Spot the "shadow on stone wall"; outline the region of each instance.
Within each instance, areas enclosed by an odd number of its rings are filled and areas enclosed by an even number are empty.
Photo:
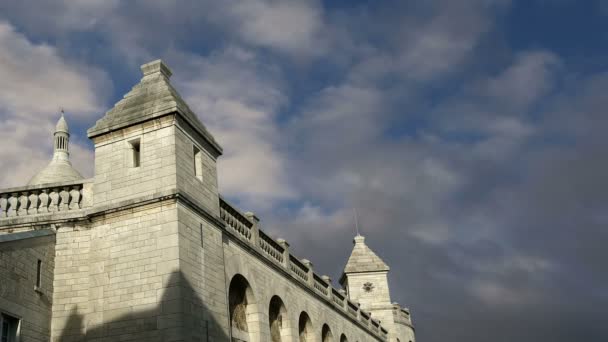
[[[154,307],[147,310],[134,311],[123,314],[88,329],[85,328],[85,316],[77,312],[77,307],[74,307],[59,338],[53,340],[62,342],[99,341],[144,341],[148,342],[159,341],[230,341],[221,325],[227,326],[227,322],[217,322],[213,317],[206,306],[195,293],[193,288],[181,273],[176,271],[171,276],[161,300]]]

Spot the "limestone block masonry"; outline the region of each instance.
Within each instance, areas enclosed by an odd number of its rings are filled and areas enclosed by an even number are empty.
[[[0,190],[0,341],[96,341],[249,341],[253,342],[280,341],[415,341],[410,311],[391,301],[388,280],[389,267],[358,236],[337,289],[328,277],[317,274],[311,262],[292,255],[288,241],[273,238],[260,229],[260,220],[254,213],[240,211],[218,193],[217,163],[223,152],[222,148],[169,82],[172,72],[161,60],[142,65],[143,79],[86,132],[94,144],[94,177],[85,180],[69,161],[69,133],[67,121],[62,114],[52,138],[54,154],[49,165],[24,186]]]

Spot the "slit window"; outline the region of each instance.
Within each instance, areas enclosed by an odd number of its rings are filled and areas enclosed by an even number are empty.
[[[202,152],[195,146],[193,146],[193,158],[194,166],[193,164],[194,169],[194,173],[197,178],[201,180],[203,179],[202,176],[203,167],[202,162]]]
[[[38,258],[37,265],[36,282],[36,288],[40,288],[41,287],[41,283],[42,261],[39,259]]]
[[[136,139],[129,142],[131,150],[131,166],[134,167],[139,167],[140,165],[141,158],[140,153],[141,146],[140,141],[140,139]]]

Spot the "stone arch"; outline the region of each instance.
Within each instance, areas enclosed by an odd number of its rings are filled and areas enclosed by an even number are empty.
[[[348,340],[345,334],[342,334],[340,338],[340,342],[348,342]]]
[[[308,314],[303,310],[300,315],[298,324],[299,340],[301,342],[308,342],[313,341],[313,331],[312,322]]]
[[[322,328],[322,342],[334,342],[333,334],[332,333],[330,327],[326,324],[324,324]]]
[[[257,308],[257,304],[251,287],[245,277],[237,273],[232,279],[229,286],[229,311],[232,340],[234,342],[252,342],[259,341],[259,314]]]
[[[268,313],[270,333],[271,341],[276,342],[288,341],[290,336],[289,331],[289,321],[286,308],[282,299],[279,296],[275,295],[271,299],[269,305]]]

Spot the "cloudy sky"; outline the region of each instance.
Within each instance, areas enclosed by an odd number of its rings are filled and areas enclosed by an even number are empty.
[[[393,300],[411,308],[419,341],[608,341],[608,280],[608,162],[605,137],[608,130],[608,5],[605,1],[545,0],[306,1],[100,0],[55,1],[7,0],[0,1],[0,118],[2,187],[23,185],[51,156],[51,132],[60,108],[64,108],[73,133],[72,160],[85,176],[92,176],[93,149],[84,132],[140,79],[139,65],[161,57],[173,70],[172,82],[226,150],[219,163],[221,192],[242,208],[258,213],[266,230],[289,241],[295,254],[312,260],[318,272],[338,277],[352,246],[354,207],[359,211],[361,229],[371,247],[389,263]]]

